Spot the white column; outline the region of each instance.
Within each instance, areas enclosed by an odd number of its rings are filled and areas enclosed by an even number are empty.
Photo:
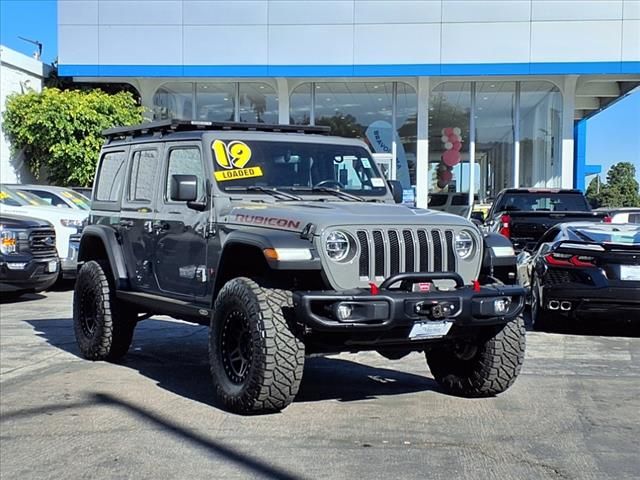
[[[514,171],[513,187],[517,189],[520,185],[520,104],[521,86],[520,81],[516,82],[515,98],[514,132],[514,166],[513,173]]]
[[[288,82],[286,78],[277,78],[276,81],[277,85],[278,107],[278,123],[284,125],[288,125],[290,122],[290,110],[289,95]]]
[[[429,105],[429,85],[430,87],[429,77],[418,77],[417,100],[417,143],[416,166],[416,206],[420,208],[427,208],[428,201],[429,177],[429,152],[428,137],[429,131],[428,127]]]
[[[469,186],[468,197],[469,215],[473,208],[475,189],[475,153],[476,131],[476,123],[475,119],[476,113],[476,82],[471,82],[471,103],[470,107],[471,109],[469,129]],[[462,165],[460,170],[462,173]],[[462,181],[461,183],[461,189],[462,187]]]
[[[573,180],[574,172],[574,142],[573,138],[574,132],[574,118],[575,104],[576,84],[579,77],[575,75],[569,75],[564,78],[563,89],[562,136],[562,143],[560,164],[561,162],[560,184],[561,188],[573,188],[574,184]]]

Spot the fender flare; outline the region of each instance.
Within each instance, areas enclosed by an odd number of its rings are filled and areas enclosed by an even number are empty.
[[[92,243],[97,240],[102,244],[105,254],[110,266],[116,289],[127,289],[129,285],[126,264],[123,253],[115,232],[111,227],[100,225],[90,225],[84,228],[81,239],[78,255],[78,262],[81,263],[93,259],[90,251],[92,247]]]
[[[513,266],[515,272],[517,260],[513,246],[513,245],[509,239],[500,234],[491,232],[484,235],[484,247],[482,265],[482,271],[484,272],[492,267],[500,266],[498,267]]]

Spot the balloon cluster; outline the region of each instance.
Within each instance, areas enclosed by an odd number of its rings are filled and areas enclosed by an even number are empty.
[[[448,127],[441,130],[442,135],[441,140],[444,147],[444,152],[441,157],[441,161],[437,170],[437,187],[443,189],[452,181],[453,177],[452,171],[454,166],[461,162],[461,156],[460,152],[462,145],[461,129],[457,127]]]

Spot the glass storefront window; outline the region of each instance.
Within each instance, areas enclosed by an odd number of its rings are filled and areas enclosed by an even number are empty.
[[[233,121],[235,109],[235,83],[207,82],[198,82],[196,85],[196,120],[211,121]]]
[[[265,123],[278,124],[278,100],[275,89],[270,85],[262,83],[240,83],[239,88],[239,119],[241,122],[258,123]]]
[[[410,185],[415,188],[416,182],[417,134],[417,95],[415,89],[410,85],[403,83],[397,83],[396,118],[396,126],[399,137],[398,152],[398,161],[402,164],[401,153],[405,155],[409,173]]]
[[[479,165],[480,175],[479,183],[481,198],[485,196],[494,197],[501,189],[515,186],[514,171],[514,138],[516,82],[507,82],[489,81],[476,83],[476,136],[475,161]]]
[[[309,125],[311,122],[312,88],[312,83],[303,83],[295,88],[290,95],[290,123],[297,125]]]
[[[429,192],[445,192],[468,191],[469,166],[469,124],[471,108],[471,82],[446,82],[438,85],[434,88],[429,101]]]
[[[415,174],[417,125],[417,96],[414,88],[409,85],[398,82],[321,82],[301,84],[293,90],[290,99],[290,116],[293,124],[309,124],[313,110],[315,125],[330,126],[332,134],[346,137],[361,138],[369,145],[374,153],[392,154],[395,141],[397,163],[396,178],[402,182],[404,189],[410,190],[416,183]],[[395,120],[394,117],[394,86],[397,90]]]
[[[154,96],[154,119],[158,120],[169,119],[180,119],[191,120],[193,117],[193,92],[194,84],[191,82],[170,82],[162,85],[156,92]]]
[[[557,86],[545,81],[527,81],[521,82],[520,91],[520,173],[519,182],[521,186],[540,187],[559,187],[561,174],[560,159],[560,133],[562,114],[562,96]]]

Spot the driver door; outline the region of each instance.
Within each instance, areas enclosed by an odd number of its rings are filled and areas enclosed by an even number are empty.
[[[170,197],[170,185],[172,176],[177,174],[194,175],[198,178],[198,201],[207,201],[205,173],[201,144],[197,142],[188,142],[169,147],[166,151],[162,195],[158,203],[158,212],[154,226],[156,237],[156,250],[157,262],[156,269],[157,279],[160,289],[171,296],[188,301],[195,301],[196,297],[205,297],[210,279],[207,267],[207,230],[211,205],[202,212],[188,207],[186,202],[173,201]]]

